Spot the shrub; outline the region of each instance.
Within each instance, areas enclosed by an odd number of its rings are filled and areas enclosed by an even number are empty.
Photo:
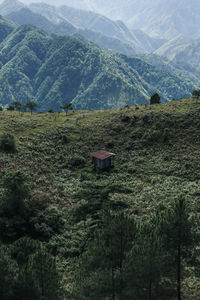
[[[16,145],[14,136],[8,133],[5,133],[0,136],[0,149],[1,151],[10,152],[15,152],[16,150]]]
[[[65,145],[69,143],[69,138],[64,134],[62,135],[61,136],[61,143]]]
[[[142,143],[146,144],[144,145],[148,145],[158,142],[162,142],[160,143],[164,142],[164,143],[168,142],[168,136],[169,134],[167,129],[163,130],[165,131],[159,130],[150,130],[146,132],[145,133],[142,138]]]
[[[75,155],[77,156],[72,156],[68,157],[68,165],[72,167],[78,167],[80,168],[85,166],[85,159],[81,156]]]
[[[14,106],[10,105],[7,107],[8,112],[9,111],[14,111]]]
[[[160,104],[160,96],[156,93],[152,95],[150,99],[150,103],[151,105],[154,104]]]

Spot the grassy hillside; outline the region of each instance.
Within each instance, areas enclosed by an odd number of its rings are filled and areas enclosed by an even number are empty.
[[[199,211],[200,164],[199,157],[200,146],[199,133],[200,124],[199,120],[200,100],[192,99],[185,99],[166,104],[149,106],[141,106],[109,111],[82,111],[70,112],[66,115],[62,113],[47,114],[41,113],[34,114],[4,111],[0,113],[1,122],[0,127],[1,132],[10,133],[15,136],[17,149],[17,153],[9,153],[1,152],[0,160],[1,168],[0,172],[1,192],[2,194],[2,177],[10,170],[22,170],[28,175],[28,182],[31,186],[31,196],[29,202],[36,215],[31,221],[38,235],[57,256],[59,266],[65,276],[66,288],[70,291],[71,281],[71,272],[74,268],[73,257],[80,253],[85,242],[85,230],[82,223],[72,225],[69,220],[70,209],[78,205],[79,199],[76,195],[84,186],[97,185],[102,187],[108,187],[114,184],[121,186],[121,192],[111,192],[111,198],[120,200],[129,205],[127,213],[133,216],[139,221],[146,220],[156,211],[162,211],[171,206],[176,196],[181,195],[189,201],[191,213]],[[110,172],[94,173],[89,153],[99,149],[107,149],[117,154],[114,160],[114,167]],[[186,280],[183,287],[185,300],[193,300],[196,288],[196,279]],[[55,228],[48,217],[52,204],[57,217],[62,218],[62,226]]]

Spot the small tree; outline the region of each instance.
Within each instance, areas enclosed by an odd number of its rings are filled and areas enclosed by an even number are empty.
[[[4,176],[3,181],[3,183],[5,190],[3,198],[3,205],[4,211],[8,213],[10,215],[17,215],[15,214],[23,215],[26,209],[25,200],[29,195],[29,188],[25,181],[26,181],[26,176],[23,172],[19,171],[10,171]]]
[[[200,89],[198,90],[194,90],[192,93],[192,97],[195,98],[200,98]]]
[[[9,105],[7,108],[8,111],[14,111],[14,106],[13,105]]]
[[[188,263],[190,262],[195,245],[195,238],[192,221],[190,220],[189,213],[188,205],[186,201],[181,197],[177,199],[173,205],[172,209],[166,211],[163,215],[161,226],[161,230],[164,237],[165,235],[165,248],[167,252],[168,258],[168,267],[170,271],[171,275],[172,282],[176,281],[177,300],[182,300],[182,294],[181,287],[184,277],[185,273],[184,272],[186,268]]]
[[[70,110],[73,110],[73,106],[71,102],[69,103],[64,105],[60,107],[60,108],[64,110],[67,116],[67,112]]]
[[[8,133],[5,133],[0,136],[0,151],[9,152],[14,152],[16,151],[16,147],[15,140],[14,136]]]
[[[14,299],[14,287],[16,282],[17,266],[16,262],[10,257],[9,253],[8,248],[2,245],[0,245],[0,271],[1,269],[0,276],[0,299],[9,300]]]
[[[32,115],[32,112],[36,110],[38,105],[36,102],[30,101],[26,103],[26,106],[30,111]]]
[[[17,101],[15,101],[11,102],[11,103],[15,110],[20,111],[21,110],[23,106],[21,102]]]
[[[34,299],[43,300],[59,300],[63,299],[62,291],[61,286],[61,276],[57,268],[55,258],[48,252],[46,248],[41,242],[24,237],[19,239],[12,244],[11,251],[12,257],[16,259],[19,268],[19,272],[15,291],[16,293],[16,297],[11,299],[18,300],[36,300]]]
[[[160,97],[158,93],[154,93],[151,97],[150,99],[150,103],[151,105],[154,104],[160,104]]]

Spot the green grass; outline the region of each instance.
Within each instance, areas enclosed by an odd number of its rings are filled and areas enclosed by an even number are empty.
[[[148,218],[154,212],[170,206],[176,196],[182,194],[191,203],[191,213],[199,209],[200,161],[199,157],[200,149],[200,122],[199,118],[200,108],[200,100],[192,99],[182,99],[182,100],[160,105],[144,106],[133,107],[108,111],[78,111],[66,113],[43,114],[11,112],[5,111],[0,113],[0,133],[8,132],[16,136],[17,152],[13,154],[0,153],[0,184],[4,174],[9,170],[22,170],[28,174],[28,181],[32,186],[32,196],[42,192],[45,193],[49,202],[58,206],[61,210],[66,223],[63,234],[52,238],[51,243],[57,243],[59,248],[59,259],[62,269],[67,263],[65,246],[63,246],[63,240],[67,241],[68,215],[68,209],[76,205],[77,200],[74,195],[81,187],[83,183],[92,180],[106,185],[117,183],[131,189],[130,193],[113,194],[112,198],[121,199],[131,205],[127,213],[134,215],[139,222]],[[117,154],[113,162],[114,168],[109,172],[94,173],[90,155],[88,154],[99,149],[105,149]],[[71,158],[82,157],[83,165],[75,167],[71,164]],[[78,231],[74,231],[74,243],[71,248],[79,242]],[[122,121],[123,116],[128,116],[131,120],[127,123]],[[143,122],[144,115],[149,115],[149,123]],[[193,295],[192,292],[196,285],[195,281],[190,289],[191,293],[186,293]],[[62,135],[67,136],[67,143],[63,142]],[[70,275],[66,271],[67,283]],[[187,300],[195,298],[188,296]],[[168,137],[165,141],[162,136]]]

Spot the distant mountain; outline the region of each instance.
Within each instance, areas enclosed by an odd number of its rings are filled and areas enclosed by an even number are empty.
[[[132,32],[135,39],[136,40],[138,45],[142,48],[151,53],[152,53],[161,47],[167,40],[165,39],[153,38],[143,32],[143,31],[139,29],[137,30],[133,30]]]
[[[5,39],[13,30],[16,26],[16,25],[9,21],[5,19],[1,16],[0,17],[0,42],[4,40],[2,39]]]
[[[70,34],[77,29],[78,33],[82,35],[89,40],[99,45],[99,46],[111,49],[115,51],[120,51],[132,55],[139,51],[148,51],[153,52],[163,44],[167,40],[161,39],[151,38],[146,34],[140,30],[130,31],[122,21],[114,21],[102,15],[90,11],[86,11],[65,6],[57,7],[43,3],[34,3],[24,9],[19,9],[19,1],[14,6],[15,0],[9,0],[11,5],[10,9],[10,13],[3,14],[7,18],[19,24],[31,24],[39,27],[45,30],[49,33]],[[27,9],[31,10],[35,15],[31,15],[30,11],[26,10]],[[41,16],[45,17],[47,19],[42,21]],[[9,4],[7,2],[6,6],[8,11]],[[17,11],[14,11],[13,7],[17,7]],[[47,20],[53,24],[48,24]],[[70,26],[75,28],[70,30]],[[5,6],[4,2],[1,6]],[[36,15],[36,14],[40,15],[40,17]]]
[[[62,6],[58,7],[52,6],[42,3],[35,3],[28,6],[31,10],[44,16],[51,21],[55,23],[62,22],[64,20],[69,22],[78,28],[84,30],[88,30],[100,33],[108,37],[114,38],[119,40],[124,43],[128,44],[134,48],[141,48],[140,46],[132,33],[126,26],[123,22],[116,22],[111,20],[104,16],[90,11],[86,11],[72,8],[67,6]],[[141,49],[145,50],[142,46]]]
[[[49,18],[47,18],[43,15],[34,12],[27,8],[24,8],[16,12],[13,12],[5,17],[11,20],[17,24],[22,25],[27,25],[27,24],[31,25],[36,26],[46,31],[47,33],[52,34],[73,35],[80,39],[84,38],[99,46],[103,48],[109,49],[116,52],[121,52],[130,55],[135,55],[141,51],[141,49],[138,45],[134,46],[123,42],[119,39],[111,37],[95,31],[84,29],[80,29],[73,25],[68,21],[64,19],[59,20],[59,22],[52,23]]]
[[[128,27],[132,29],[141,29],[151,36],[169,39],[173,38],[179,34],[185,35],[189,37],[200,37],[200,1],[198,0],[156,0],[108,0],[64,0],[58,2],[61,3],[78,8],[92,10],[105,15],[113,20],[117,20],[119,19],[125,22]]]
[[[156,91],[160,94],[163,100],[169,100],[173,97],[177,98],[190,95],[191,91],[196,87],[194,84],[166,71],[162,71],[139,59],[116,55],[101,49],[95,47],[83,41],[78,40],[71,37],[64,37],[50,36],[41,30],[34,27],[25,25],[17,27],[0,43],[0,104],[5,105],[14,100],[25,102],[29,100],[37,101],[39,105],[39,109],[44,111],[51,108],[57,110],[65,103],[72,102],[75,108],[80,109],[105,109],[130,105],[147,103],[151,94]],[[1,25],[1,30],[5,25]]]
[[[200,77],[200,39],[189,39],[182,36],[179,36],[169,41],[159,48],[155,53],[159,55],[167,57],[167,58],[180,67],[185,70],[195,74]]]
[[[34,12],[27,8],[22,8],[22,9],[15,12],[13,12],[7,15],[6,16],[7,19],[11,20],[17,24],[22,25],[31,25],[36,26],[44,30],[48,33],[51,34],[51,33],[60,34],[70,35],[76,32],[77,32],[77,28],[72,25],[71,23],[64,20],[61,22],[56,24],[50,21],[50,20],[39,14]]]
[[[122,21],[113,22],[103,16],[88,12],[67,7],[58,8],[41,3],[29,6],[33,8],[34,12],[27,7],[7,15],[7,18],[20,25],[29,24],[39,27],[49,33],[69,35],[73,35],[80,39],[83,37],[88,40],[103,48],[109,49],[116,52],[120,52],[128,55],[137,56],[159,68],[184,76],[185,78],[189,78],[194,82],[199,83],[198,73],[193,74],[193,68],[187,66],[187,68],[174,61],[173,63],[160,62],[164,59],[160,57],[152,55],[145,55],[141,49],[145,49],[150,52],[153,52],[160,47],[160,49],[164,49],[163,45],[167,40],[161,39],[151,38],[140,30],[129,31]],[[185,38],[182,43],[185,41],[188,44],[189,39]],[[158,51],[155,54],[162,55],[164,54]],[[94,30],[86,29],[88,27]],[[104,35],[101,31],[106,33]],[[126,44],[123,40],[128,42]],[[49,20],[55,20],[53,22]],[[170,44],[170,42],[165,44]]]
[[[21,2],[17,0],[7,0],[3,1],[0,5],[0,14],[4,16],[13,12],[15,12],[25,7],[25,5]]]

